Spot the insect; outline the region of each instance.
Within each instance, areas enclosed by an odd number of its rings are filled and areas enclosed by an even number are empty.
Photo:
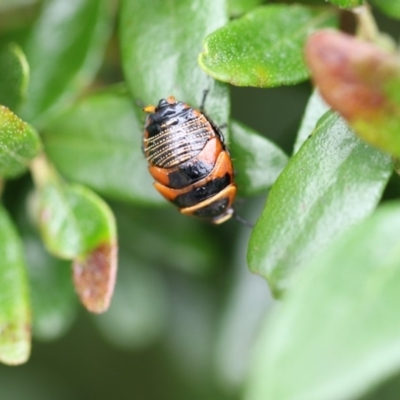
[[[234,170],[229,152],[225,145],[223,136],[219,128],[202,111],[202,106],[198,110],[183,102],[177,101],[172,95],[166,99],[161,99],[157,106],[149,105],[143,109],[148,115],[145,123],[143,139],[143,150],[147,160],[149,171],[155,180],[154,185],[161,195],[178,207],[182,214],[198,217],[216,224],[225,222],[234,215],[233,204],[237,190],[234,180]],[[202,103],[204,104],[206,92]]]

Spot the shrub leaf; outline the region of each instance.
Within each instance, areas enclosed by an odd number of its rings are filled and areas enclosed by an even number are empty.
[[[0,361],[6,364],[13,365],[20,364],[26,362],[30,354],[31,340],[31,320],[27,278],[23,253],[21,242],[11,221],[4,208],[0,205],[0,281],[2,285],[0,292]]]
[[[20,47],[14,43],[9,43],[8,45],[1,48],[0,51],[0,104],[6,106],[15,112],[20,104],[25,99],[29,77],[29,67],[25,55]]]
[[[20,119],[6,107],[0,105],[0,176],[7,178],[12,178],[22,174],[27,168],[33,157],[34,157],[41,151],[41,143],[38,134],[31,126]]]
[[[400,241],[398,233],[400,229],[400,203],[384,205],[372,216],[349,231],[312,261],[276,311],[261,332],[245,399],[293,400],[304,399],[310,400],[355,399],[399,371],[400,361],[400,321],[396,305],[400,303]],[[399,392],[394,392],[393,396],[372,398],[396,398]]]
[[[164,200],[152,186],[152,179],[147,168],[147,163],[141,149],[143,125],[134,111],[134,106],[124,86],[117,86],[90,96],[77,103],[67,112],[53,122],[46,130],[43,136],[46,151],[59,171],[70,180],[87,185],[102,194],[112,198],[131,201],[139,203],[158,203],[165,204]]]
[[[261,193],[271,187],[287,163],[288,158],[284,152],[276,145],[267,139],[261,136],[251,129],[236,121],[231,121],[231,140],[230,149],[236,174],[235,179],[238,185],[240,195],[253,195]]]
[[[141,2],[126,0],[122,0],[120,11],[120,29],[122,60],[123,67],[127,82],[132,94],[136,100],[149,104],[157,103],[160,99],[172,95],[194,107],[200,106],[204,90],[210,89],[205,106],[208,115],[219,125],[227,123],[229,112],[229,100],[227,86],[212,81],[198,66],[197,59],[204,37],[227,22],[227,14],[225,0],[214,0],[210,2],[199,0],[156,0]]]
[[[269,87],[294,84],[306,80],[309,74],[303,58],[303,48],[306,40],[310,33],[323,27],[335,26],[336,22],[335,15],[332,10],[324,8],[315,8],[298,5],[268,5],[259,8],[239,19],[235,20],[208,36],[204,42],[204,50],[199,57],[199,63],[204,70],[216,79],[239,86]]]
[[[71,103],[93,78],[100,64],[111,29],[112,23],[109,2],[105,0],[91,1],[71,0],[67,2],[63,0],[46,0],[44,4],[41,14],[35,24],[26,45],[26,52],[31,71],[31,77],[28,89],[28,98],[21,111],[23,118],[30,122],[34,122],[36,126],[42,126],[56,113]]]
[[[57,179],[44,159],[36,159],[33,167],[33,171],[37,187],[37,220],[43,240],[48,250],[53,254],[59,257],[73,260],[74,283],[82,302],[89,311],[96,312],[102,312],[106,310],[110,302],[115,282],[117,256],[116,245],[116,228],[113,214],[105,202],[89,189],[77,184],[68,185]]]
[[[316,83],[325,101],[341,114],[360,137],[372,144],[398,157],[400,156],[400,94],[400,57],[396,54],[390,53],[380,49],[373,44],[362,41],[341,33],[330,31],[322,31],[310,37],[306,49],[306,57]]]
[[[362,142],[336,113],[328,113],[320,121],[312,135],[288,164],[270,191],[265,208],[252,233],[248,253],[248,262],[251,270],[266,277],[274,293],[278,295],[289,285],[290,271],[302,266],[335,237],[371,213],[380,199],[383,190],[391,174],[392,164],[390,157]]]

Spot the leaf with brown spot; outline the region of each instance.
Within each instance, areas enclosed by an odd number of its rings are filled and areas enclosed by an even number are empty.
[[[117,244],[107,242],[100,245],[85,256],[75,259],[73,263],[73,278],[75,287],[81,301],[88,310],[95,313],[101,313],[107,310],[109,307],[115,284],[117,267]]]
[[[74,281],[82,302],[90,311],[97,312],[105,311],[109,305],[115,282],[115,277],[117,265],[116,236],[116,227],[114,215],[106,203],[88,188],[75,184],[70,185],[62,182],[45,158],[37,158],[31,167],[37,188],[37,206],[35,212],[43,241],[49,252],[61,258],[73,260]]]
[[[368,142],[396,156],[400,156],[400,59],[399,55],[387,52],[370,43],[365,42],[342,33],[326,30],[315,34],[309,38],[305,51],[307,62],[311,70],[313,78],[326,102],[346,119],[359,136]]]

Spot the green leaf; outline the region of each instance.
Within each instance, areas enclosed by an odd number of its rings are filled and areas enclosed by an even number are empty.
[[[37,188],[37,220],[44,243],[50,252],[59,257],[73,260],[73,272],[74,284],[82,302],[88,310],[96,313],[105,311],[109,306],[115,282],[117,256],[116,251],[116,228],[113,214],[105,202],[90,190],[77,184],[68,185],[60,181],[51,168],[43,158],[38,158],[33,165],[32,170]]]
[[[31,71],[31,78],[28,90],[28,99],[21,111],[23,118],[40,126],[44,124],[62,109],[68,106],[93,79],[100,65],[112,24],[109,1],[105,0],[91,1],[71,0],[67,2],[63,0],[46,0],[41,13],[30,35],[26,48],[26,52]]]
[[[241,18],[230,23],[208,36],[204,43],[204,50],[199,57],[199,63],[206,72],[216,79],[239,86],[269,87],[294,84],[306,80],[309,74],[303,58],[303,47],[308,36],[314,31],[323,27],[335,26],[336,22],[335,15],[332,10],[324,8],[314,8],[298,5],[268,5],[257,9]]]
[[[71,280],[71,273],[69,263],[52,257],[44,250],[43,245],[35,235],[31,234],[29,236],[24,234],[24,244],[26,257],[29,261],[28,270],[33,313],[33,335],[35,339],[44,340],[54,340],[64,335],[71,326],[76,317],[77,305],[76,295]]]
[[[231,123],[231,140],[230,149],[236,174],[235,179],[238,185],[240,195],[248,196],[260,193],[271,187],[287,163],[288,158],[283,151],[267,139],[259,135],[254,131],[240,123],[233,121]]]
[[[235,17],[237,17],[243,14],[248,12],[257,6],[261,4],[262,4],[263,0],[228,0],[228,5],[229,15]]]
[[[398,233],[400,228],[400,206],[398,202],[383,207],[361,224],[355,227],[319,255],[300,276],[295,287],[288,293],[281,305],[272,316],[261,333],[245,399],[293,400],[304,399],[310,400],[355,399],[400,370],[400,322],[396,305],[400,304],[400,242]]]
[[[23,252],[21,243],[16,231],[11,221],[4,208],[0,205],[0,281],[1,285],[0,294],[0,361],[6,364],[14,365],[26,362],[30,353],[30,342],[31,338],[30,329],[31,321],[28,288]]]
[[[371,5],[372,4],[382,12],[388,15],[388,16],[400,19],[400,2],[391,0],[370,0]]]
[[[147,162],[141,150],[143,128],[134,111],[135,106],[130,99],[125,88],[121,85],[82,99],[62,116],[54,121],[45,131],[43,137],[46,151],[59,171],[70,180],[87,185],[100,193],[113,198],[140,203],[165,204],[165,201],[152,186],[153,181],[147,169]]]
[[[0,105],[0,176],[7,178],[15,177],[22,174],[27,168],[30,162],[41,150],[41,143],[37,132],[29,125],[21,120],[7,108]]]
[[[365,42],[345,34],[326,30],[311,36],[306,47],[306,58],[312,72],[313,78],[326,102],[342,115],[358,135],[368,142],[398,157],[400,156],[400,94],[400,59],[397,54],[385,51],[371,43]]]
[[[115,228],[112,222],[112,216],[105,203],[92,192],[82,186],[76,185],[48,184],[39,190],[39,224],[45,244],[50,252],[59,257],[70,259],[93,250],[100,243],[108,241],[112,238],[115,238]]]
[[[219,125],[227,123],[229,111],[229,100],[227,86],[212,81],[199,67],[197,63],[197,57],[202,41],[207,34],[227,23],[226,6],[224,0],[207,1],[203,0],[152,0],[141,2],[126,0],[122,0],[120,12],[120,32],[123,67],[127,82],[134,98],[146,103],[153,104],[170,95],[174,95],[179,100],[184,101],[195,107],[200,106],[204,90],[210,89],[205,106],[208,115]]]
[[[344,8],[351,8],[359,6],[364,4],[364,0],[327,0],[331,3],[339,7]]]
[[[319,122],[312,135],[291,160],[270,191],[265,208],[252,233],[249,246],[248,261],[251,270],[264,276],[269,282],[274,294],[280,294],[290,284],[290,272],[294,269],[301,267],[308,261],[335,237],[371,213],[377,204],[391,174],[392,164],[390,157],[364,143],[351,131],[340,117],[333,113],[328,113]]]
[[[329,109],[329,107],[324,101],[319,94],[318,90],[314,90],[307,104],[305,112],[302,119],[301,125],[297,134],[296,141],[295,141],[293,153],[296,153],[311,134],[315,127],[318,121]]]
[[[29,79],[29,67],[25,55],[20,47],[16,43],[11,43],[0,49],[0,104],[6,106],[12,110],[15,111],[25,98]]]
[[[147,347],[160,338],[166,326],[167,306],[167,300],[163,281],[159,273],[148,265],[138,265],[137,260],[126,256],[121,256],[119,265],[118,278],[112,303],[107,313],[95,317],[95,322],[104,337],[117,347],[124,349],[138,349]],[[134,262],[135,267],[131,268]]]

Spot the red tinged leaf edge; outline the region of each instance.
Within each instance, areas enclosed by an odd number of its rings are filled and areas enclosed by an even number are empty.
[[[399,106],[393,96],[393,83],[400,86],[400,57],[393,53],[385,51],[373,44],[333,30],[323,30],[310,36],[305,46],[305,58],[311,72],[313,81],[318,87],[323,98],[331,107],[342,115],[363,139],[391,152],[393,148],[393,137],[384,127],[392,126],[394,120],[399,118]],[[396,154],[400,149],[400,143],[394,145]]]
[[[103,243],[89,253],[84,257],[74,260],[73,265],[73,279],[74,285],[82,303],[88,311],[95,313],[101,313],[106,311],[109,307],[115,286],[117,266],[117,245],[114,243]]]

